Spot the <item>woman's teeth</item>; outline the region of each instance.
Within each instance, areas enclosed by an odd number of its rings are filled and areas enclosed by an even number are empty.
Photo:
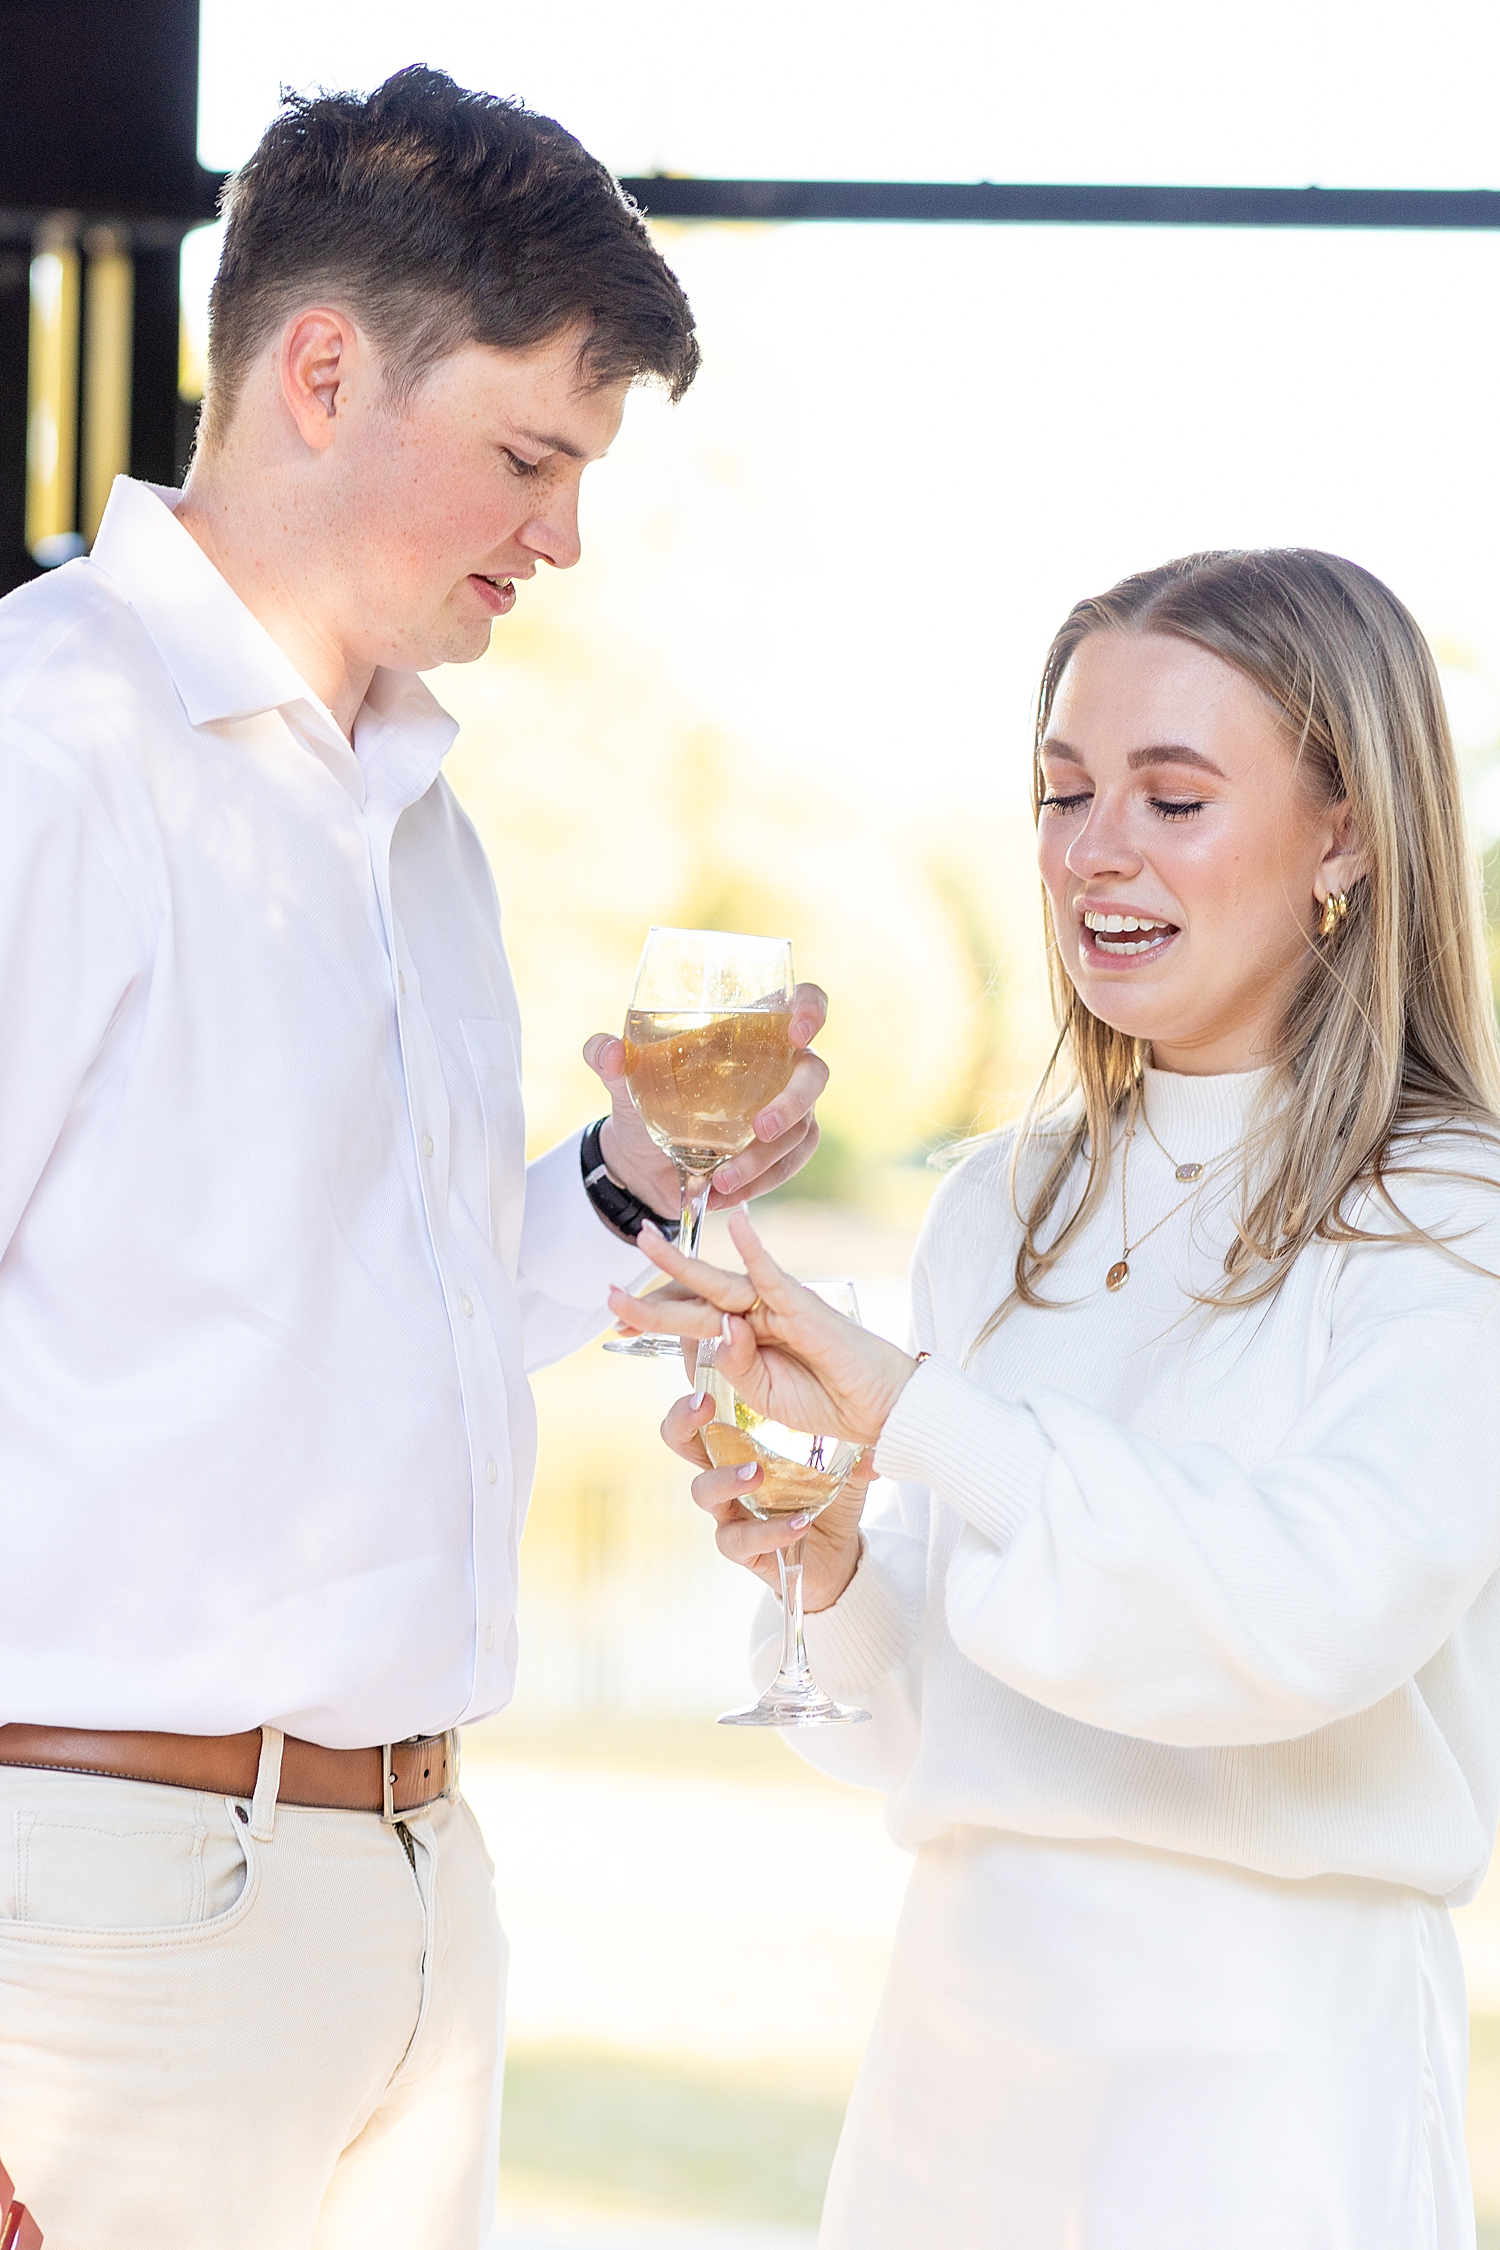
[[[1082,918],[1085,926],[1093,934],[1098,950],[1111,955],[1134,955],[1157,949],[1174,930],[1171,924],[1128,915],[1085,912]]]

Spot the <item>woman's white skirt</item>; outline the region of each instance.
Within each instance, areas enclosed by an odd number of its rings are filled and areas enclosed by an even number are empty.
[[[819,2250],[1473,2250],[1474,2224],[1463,2137],[1468,2032],[1463,1973],[1447,1908],[1420,1893],[1338,1877],[1288,1883],[1215,1863],[1115,1843],[1045,1842],[969,1827],[919,1852],[897,1935],[890,1973],[832,2171]]]

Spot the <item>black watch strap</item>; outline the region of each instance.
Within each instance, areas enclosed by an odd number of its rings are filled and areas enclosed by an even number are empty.
[[[678,1229],[677,1220],[664,1217],[616,1182],[609,1174],[602,1152],[602,1129],[608,1118],[601,1118],[584,1131],[580,1149],[583,1183],[589,1199],[604,1222],[623,1239],[635,1242],[643,1223],[649,1222],[670,1241],[675,1240]]]

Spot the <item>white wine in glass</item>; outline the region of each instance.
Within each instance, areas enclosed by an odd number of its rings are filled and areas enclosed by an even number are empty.
[[[814,1518],[841,1494],[862,1454],[859,1444],[791,1430],[758,1414],[717,1369],[717,1338],[699,1345],[696,1379],[714,1401],[715,1419],[700,1432],[715,1467],[757,1462],[763,1471],[760,1483],[738,1495],[741,1505],[763,1522],[803,1515]],[[805,1651],[802,1589],[803,1539],[777,1553],[782,1596],[783,1642],[779,1673],[755,1704],[722,1715],[719,1724],[794,1727],[867,1721],[869,1712],[840,1705],[816,1683]],[[847,1318],[857,1322],[859,1314],[852,1282],[810,1282],[806,1287]]]
[[[787,1086],[797,1057],[789,1036],[794,989],[791,943],[786,940],[728,933],[653,927],[647,936],[625,1025],[625,1083],[653,1141],[674,1161],[680,1180],[679,1250],[695,1257],[714,1172],[753,1141],[755,1116]],[[609,1339],[604,1348],[636,1357],[677,1356],[681,1348],[676,1338],[648,1335],[629,1340]]]

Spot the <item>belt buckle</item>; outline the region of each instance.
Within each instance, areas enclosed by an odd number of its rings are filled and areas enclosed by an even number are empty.
[[[380,1746],[382,1766],[382,1799],[381,1818],[384,1824],[394,1825],[407,1814],[397,1814],[394,1805],[394,1790],[397,1778],[392,1760],[394,1747],[406,1747],[425,1738],[418,1736],[406,1738],[399,1744],[385,1743]],[[457,1727],[447,1730],[442,1738],[446,1747],[447,1780],[439,1797],[451,1802],[457,1802],[459,1791],[460,1732]],[[412,1806],[409,1811],[426,1809]]]

